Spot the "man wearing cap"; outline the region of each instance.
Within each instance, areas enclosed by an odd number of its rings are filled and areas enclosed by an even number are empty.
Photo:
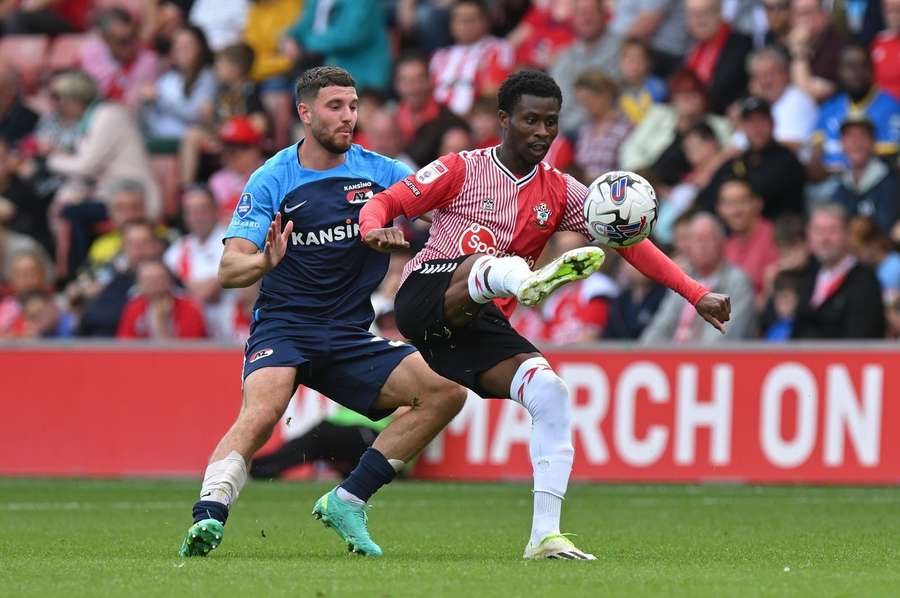
[[[711,198],[711,202],[706,203],[700,202],[699,208],[710,211],[715,211],[715,199],[718,195],[718,189],[726,180],[738,178],[748,181],[755,194],[763,198],[763,217],[774,219],[785,213],[803,214],[804,208],[803,192],[805,179],[803,166],[793,152],[773,138],[774,126],[770,105],[763,99],[752,96],[743,100],[740,105],[740,127],[747,140],[748,148],[735,158],[725,163],[714,175],[709,186],[710,192],[702,194],[701,198]]]
[[[219,133],[219,138],[223,145],[221,156],[223,167],[212,175],[209,180],[209,186],[222,214],[230,216],[245,185],[251,174],[262,165],[264,156],[261,147],[264,138],[247,116],[232,117],[221,126]]]
[[[900,188],[896,174],[881,160],[875,155],[875,125],[863,115],[854,115],[845,120],[840,127],[843,151],[849,166],[831,177],[837,186],[832,196],[834,201],[844,206],[850,215],[861,215],[873,218],[883,231],[890,231],[897,219]]]

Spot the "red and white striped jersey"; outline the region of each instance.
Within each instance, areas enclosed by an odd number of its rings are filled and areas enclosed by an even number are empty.
[[[510,73],[513,65],[513,52],[510,45],[505,40],[491,36],[486,36],[476,43],[469,45],[455,45],[438,50],[432,58],[429,68],[434,86],[434,98],[457,114],[464,115],[470,110],[475,99],[487,87],[497,88]]]
[[[448,259],[476,253],[500,256],[518,255],[533,266],[552,234],[559,230],[579,232],[590,239],[583,217],[583,204],[587,191],[584,185],[543,162],[519,179],[500,162],[494,147],[443,156],[389,189],[401,203],[405,216],[413,218],[434,210],[430,236],[425,248],[408,263],[403,272],[403,280],[424,262],[437,259]]]

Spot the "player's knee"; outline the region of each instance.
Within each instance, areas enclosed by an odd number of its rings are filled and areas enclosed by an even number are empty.
[[[571,425],[571,396],[567,384],[553,370],[540,370],[530,384],[530,391],[525,400],[525,405],[535,422],[545,422],[555,425],[567,427]]]
[[[281,415],[277,409],[264,405],[260,405],[246,408],[242,411],[240,418],[243,423],[254,435],[259,437],[264,436],[268,437],[278,422]]]
[[[437,413],[443,418],[448,420],[453,418],[462,408],[465,402],[467,394],[466,389],[455,383],[440,377],[434,375],[434,380],[430,381],[426,386],[424,394],[428,397],[428,402]]]

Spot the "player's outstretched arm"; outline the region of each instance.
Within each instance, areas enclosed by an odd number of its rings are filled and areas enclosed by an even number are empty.
[[[253,284],[278,264],[285,255],[293,227],[293,222],[288,222],[283,231],[281,229],[281,214],[278,213],[269,228],[264,249],[261,252],[253,242],[239,237],[233,237],[226,240],[225,247],[220,263],[218,273],[218,279],[223,288],[230,288],[247,287]]]

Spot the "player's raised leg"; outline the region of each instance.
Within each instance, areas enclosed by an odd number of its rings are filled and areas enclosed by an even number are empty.
[[[296,367],[271,367],[257,370],[246,377],[243,388],[243,402],[237,419],[215,448],[204,476],[199,499],[193,506],[192,513],[194,522],[184,538],[179,553],[182,557],[205,556],[221,542],[229,511],[247,480],[249,463],[255,453],[265,444],[286,408],[295,388]]]
[[[471,319],[478,307],[497,298],[514,297],[524,305],[531,306],[538,304],[563,284],[588,277],[602,266],[605,256],[603,250],[597,247],[586,246],[567,251],[546,265],[533,271],[525,260],[519,256],[499,257],[484,255],[474,255],[466,259],[457,269],[452,278],[446,294],[445,313],[447,321],[455,325],[461,325]]]
[[[314,506],[313,514],[334,530],[347,544],[350,551],[368,556],[382,556],[382,550],[370,537],[367,524],[366,503],[377,490],[392,481],[398,471],[427,445],[443,427],[447,425],[463,406],[467,393],[463,387],[439,376],[430,369],[418,352],[404,358],[390,374],[372,408],[380,410],[408,406],[413,409],[400,416],[381,432],[371,448],[363,454],[358,465],[347,479],[336,488],[319,499]]]

